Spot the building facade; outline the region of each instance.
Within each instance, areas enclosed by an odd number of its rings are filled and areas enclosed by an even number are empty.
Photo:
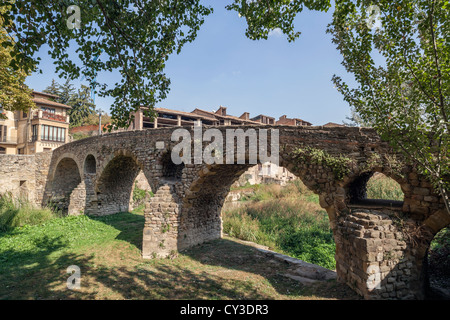
[[[59,97],[49,94],[33,91],[32,96],[37,108],[28,110],[28,112],[20,111],[2,111],[6,119],[0,119],[0,154],[31,154],[53,150],[68,141],[69,117],[67,112],[71,107],[51,100]]]
[[[282,115],[276,123],[278,125],[301,126],[311,126],[313,125],[309,122],[298,118],[287,118],[287,116],[286,115]]]
[[[297,118],[290,119],[284,115],[277,121],[272,117],[261,114],[255,117],[250,118],[250,114],[246,111],[239,117],[227,114],[227,108],[221,105],[217,111],[208,111],[197,108],[191,112],[186,112],[162,108],[154,108],[157,114],[155,118],[146,117],[144,114],[146,107],[142,107],[139,111],[134,114],[134,120],[129,129],[132,130],[140,130],[154,128],[185,126],[199,126],[203,125],[214,126],[241,125],[259,125],[263,124],[270,125],[289,125],[296,126],[300,125],[307,126],[311,126],[311,123]]]

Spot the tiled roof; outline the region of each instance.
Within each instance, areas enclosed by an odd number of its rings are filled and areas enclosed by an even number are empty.
[[[154,110],[161,113],[165,113],[177,115],[181,115],[199,119],[204,119],[213,121],[217,120],[216,118],[212,117],[205,116],[193,113],[180,111],[170,109],[162,108],[154,108]]]
[[[235,116],[226,115],[226,116],[221,115],[211,112],[196,108],[193,112],[194,113],[197,111],[204,113],[206,113],[212,115],[213,117],[225,119],[234,120],[241,122],[252,123],[256,124],[260,124],[262,123],[250,120],[243,119]]]
[[[50,106],[58,107],[63,108],[69,109],[73,108],[71,106],[59,103],[47,99],[41,98],[33,98],[33,101],[37,104],[42,104]]]

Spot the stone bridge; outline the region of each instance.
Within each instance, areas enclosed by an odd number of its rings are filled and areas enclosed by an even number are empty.
[[[444,207],[443,201],[426,180],[413,166],[409,165],[370,129],[343,127],[336,128],[271,126],[215,127],[223,136],[224,147],[227,134],[239,129],[260,134],[267,130],[267,150],[271,149],[275,131],[279,133],[279,164],[300,178],[306,186],[319,195],[320,204],[328,213],[336,245],[336,260],[338,280],[347,284],[367,299],[422,299],[424,291],[426,268],[425,257],[431,240],[438,231],[450,223],[450,218]],[[143,172],[155,196],[146,198],[142,253],[144,258],[161,257],[222,236],[221,208],[232,183],[251,166],[252,153],[244,152],[244,162],[206,164],[198,161],[176,164],[171,161],[171,150],[180,143],[171,139],[175,127],[107,134],[72,142],[54,150],[51,156],[45,187],[39,199],[44,204],[54,202],[72,214],[106,215],[129,210],[134,180]],[[374,172],[381,172],[399,183],[404,193],[404,202],[366,200],[365,184]],[[256,142],[246,138],[246,150],[256,146]],[[196,139],[193,126],[182,128]],[[212,143],[203,140],[203,148]],[[257,162],[264,160],[259,153]],[[236,161],[239,153],[231,155]],[[233,150],[225,150],[224,157]],[[192,149],[191,158],[197,152]]]

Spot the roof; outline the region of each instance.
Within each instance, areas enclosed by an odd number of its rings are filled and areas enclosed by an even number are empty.
[[[258,119],[262,117],[266,117],[272,119],[276,119],[273,117],[261,114],[260,114],[256,116],[251,118],[251,120],[256,119]]]
[[[253,120],[248,120],[234,116],[226,115],[227,116],[222,115],[196,108],[194,111],[191,112],[195,113],[196,111],[199,112],[200,112],[212,115],[213,117],[225,119],[234,120],[241,122],[247,122],[257,124],[261,124],[260,122],[252,121]]]
[[[71,109],[72,107],[68,105],[63,104],[46,99],[42,98],[33,98],[33,101],[37,104],[43,104],[49,106],[58,107],[62,108]]]
[[[280,119],[275,122],[278,124],[286,124],[294,120],[297,121],[299,121],[307,124],[312,125],[310,122],[303,120],[299,118],[288,118],[285,116],[283,116],[279,118]]]
[[[40,92],[33,90],[32,94],[34,94],[46,96],[52,98],[59,98],[59,96],[47,93],[41,92]]]
[[[187,116],[192,118],[203,119],[214,121],[217,120],[216,118],[212,117],[205,116],[193,113],[180,111],[170,109],[162,108],[155,108],[153,109],[159,113],[165,113],[177,115]]]

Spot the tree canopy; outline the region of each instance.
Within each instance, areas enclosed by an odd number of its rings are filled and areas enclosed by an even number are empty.
[[[22,68],[28,73],[35,71],[38,66],[38,59],[33,57],[45,43],[49,48],[48,53],[54,61],[58,75],[62,78],[72,80],[84,77],[96,91],[99,96],[109,96],[115,98],[110,110],[117,126],[127,126],[131,118],[131,112],[143,105],[152,106],[166,97],[169,90],[170,81],[164,73],[165,64],[170,54],[180,51],[185,44],[194,40],[200,27],[204,21],[204,17],[210,14],[213,10],[200,4],[200,0],[160,0],[156,1],[126,0],[115,1],[105,0],[81,0],[75,1],[53,0],[7,0],[0,3],[0,17],[6,22],[4,27],[10,38],[4,44],[12,53],[11,67]],[[96,81],[96,76],[100,71],[111,72],[118,69],[121,77],[112,87]],[[76,45],[76,52],[81,63],[74,62],[67,52],[69,45]]]
[[[448,195],[450,188],[449,129],[450,101],[450,1],[427,0],[398,0],[394,2],[385,0],[379,1],[374,5],[369,1],[358,1],[338,0],[336,4],[333,19],[327,31],[333,35],[333,41],[343,57],[343,65],[356,79],[357,87],[352,88],[339,76],[333,76],[333,81],[347,102],[353,107],[364,122],[371,124],[385,141],[389,141],[396,150],[400,151],[426,175],[443,197],[450,213]]]
[[[50,94],[57,95],[56,103],[57,102],[68,105],[72,107],[68,112],[70,119],[70,127],[75,127],[90,124],[92,122],[91,118],[96,118],[95,113],[95,105],[92,100],[90,88],[82,84],[80,89],[76,89],[72,83],[68,80],[62,85],[53,80],[52,83],[43,91]]]
[[[31,97],[31,91],[24,83],[25,80],[28,74],[25,70],[19,67],[14,69],[11,65],[11,61],[13,60],[13,50],[3,44],[10,42],[11,39],[3,28],[4,25],[0,17],[0,109],[13,111],[16,110],[21,110],[25,111],[35,106]],[[5,118],[6,116],[0,113],[0,118]]]

